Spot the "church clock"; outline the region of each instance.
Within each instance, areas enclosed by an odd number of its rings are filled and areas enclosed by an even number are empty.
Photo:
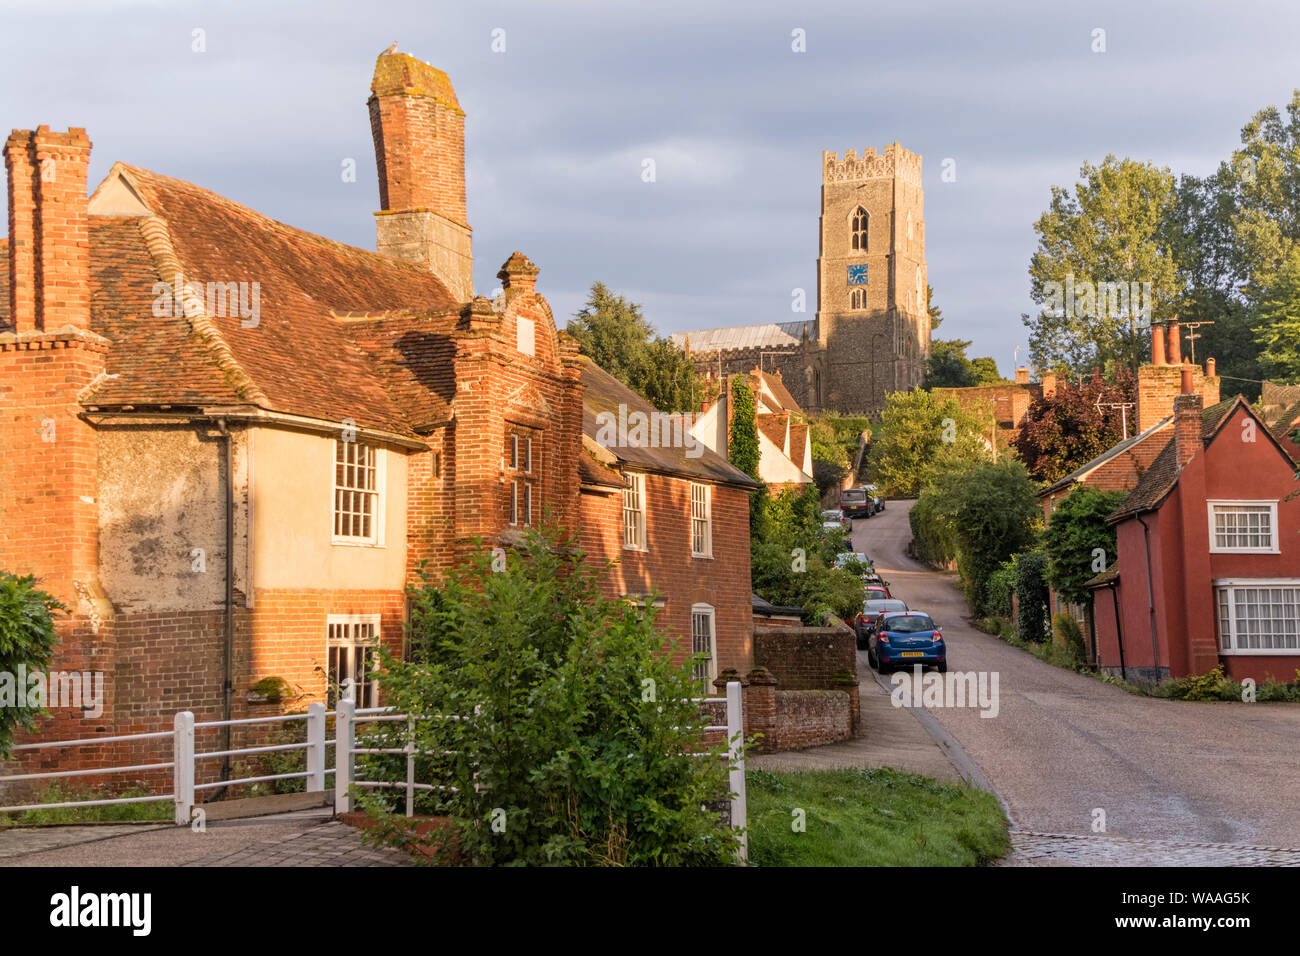
[[[868,264],[849,264],[847,267],[847,286],[862,286],[868,284]]]

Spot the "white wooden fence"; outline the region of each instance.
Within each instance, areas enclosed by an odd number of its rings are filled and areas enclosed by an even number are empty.
[[[334,775],[335,813],[348,812],[353,808],[353,788],[393,788],[405,790],[405,815],[413,816],[416,791],[454,790],[454,787],[415,781],[415,760],[421,753],[414,744],[414,719],[411,715],[395,713],[392,708],[357,708],[352,700],[342,699],[332,713],[321,703],[310,704],[306,713],[197,723],[191,710],[175,714],[172,731],[17,745],[13,751],[65,749],[135,741],[171,739],[172,760],[163,762],[0,776],[0,784],[172,769],[173,789],[169,793],[132,797],[0,806],[0,813],[151,802],[173,801],[175,825],[186,826],[192,822],[199,792],[223,787],[304,778],[307,792],[325,792],[327,775]],[[726,724],[705,726],[705,732],[726,732],[732,826],[740,831],[740,859],[747,859],[745,772],[743,754],[743,719],[740,683],[728,683],[725,697],[691,699],[700,705],[726,704]],[[231,779],[198,784],[195,773],[200,761],[295,750],[306,751],[306,770]],[[284,724],[306,721],[306,741],[201,752],[196,751],[196,730],[239,726]],[[355,778],[355,755],[400,753],[406,756],[405,781],[374,781]],[[405,744],[399,748],[356,747],[356,728],[359,723],[406,722]],[[327,739],[327,717],[335,716],[335,739]],[[335,746],[335,768],[326,767],[328,746]],[[450,715],[435,719],[467,719]]]

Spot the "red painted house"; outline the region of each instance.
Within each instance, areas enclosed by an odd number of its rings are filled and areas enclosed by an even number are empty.
[[[1187,367],[1182,376],[1182,393],[1176,398],[1172,437],[1110,519],[1117,529],[1116,564],[1092,581],[1099,664],[1105,672],[1143,683],[1208,671],[1220,664],[1236,679],[1294,681],[1300,654],[1300,498],[1289,498],[1297,489],[1295,460],[1242,396],[1205,409]]]
[[[10,235],[0,252],[0,569],[34,575],[73,612],[62,624],[55,668],[106,674],[106,707],[93,721],[74,709],[57,710],[41,734],[52,739],[167,729],[176,710],[193,709],[199,721],[262,714],[327,696],[346,678],[359,679],[361,702],[375,701],[367,673],[378,643],[402,647],[406,589],[424,562],[436,575],[481,540],[507,548],[544,515],[617,546],[625,525],[622,488],[605,511],[587,504],[606,475],[583,449],[584,379],[596,377],[535,287],[539,268],[516,251],[498,273],[504,292],[495,302],[474,294],[464,172],[464,115],[446,74],[403,53],[378,58],[368,105],[379,173],[378,252],[354,248],[293,228],[197,186],[118,162],[88,200],[86,132],[15,131],[6,142]],[[716,608],[717,660],[739,668],[748,651],[749,602],[748,494],[734,469],[714,456],[683,470],[626,461],[610,475],[646,474],[649,557],[632,555],[612,590],[667,593],[673,628],[689,638],[694,603]],[[709,555],[686,552],[695,484],[703,485],[713,524]],[[252,690],[272,676],[285,681],[294,700],[262,703]]]

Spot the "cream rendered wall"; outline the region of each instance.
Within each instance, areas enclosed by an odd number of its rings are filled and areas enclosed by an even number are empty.
[[[810,479],[800,468],[785,455],[783,451],[760,430],[758,433],[760,457],[759,466],[759,477],[766,483],[806,482]]]
[[[725,412],[725,400],[720,400],[712,405],[708,410],[697,415],[691,431],[696,440],[712,451],[725,457],[726,453]]]
[[[380,545],[333,544],[333,515],[335,438],[280,429],[250,428],[250,472],[252,539],[251,574],[254,588],[298,589],[401,590],[405,582],[407,487],[406,454],[380,446],[377,454],[383,457],[381,507],[383,526]]]

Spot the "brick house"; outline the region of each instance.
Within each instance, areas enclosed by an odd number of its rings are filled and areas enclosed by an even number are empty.
[[[1221,662],[1231,677],[1293,681],[1300,656],[1300,499],[1294,498],[1296,461],[1241,395],[1206,409],[1191,366],[1184,366],[1171,435],[1131,492],[1109,518],[1117,532],[1117,561],[1092,581],[1099,667],[1107,673],[1144,683],[1209,671]]]
[[[687,417],[661,414],[636,393],[584,357],[580,359],[584,389],[583,439],[586,452],[580,464],[581,486],[579,521],[583,549],[600,562],[617,561],[605,586],[609,596],[645,601],[655,595],[659,621],[679,639],[677,657],[700,653],[707,659],[695,671],[702,683],[710,684],[724,669],[747,673],[753,665],[749,514],[750,496],[758,484],[703,444],[689,442]],[[668,424],[668,434],[653,429],[644,441],[631,429],[609,429],[623,414],[624,419],[639,415]]]
[[[87,199],[88,138],[82,129],[15,131],[5,144],[10,236],[0,247],[0,434],[0,569],[33,574],[73,612],[62,624],[54,668],[106,673],[105,713],[90,723],[76,710],[59,710],[40,730],[48,738],[131,733],[168,727],[174,711],[193,708],[200,720],[254,715],[286,706],[249,693],[266,678],[280,677],[296,696],[295,710],[353,677],[365,704],[376,699],[366,671],[376,645],[402,646],[406,588],[425,561],[435,574],[482,540],[507,548],[546,512],[565,528],[589,521],[588,540],[618,539],[624,525],[619,495],[612,513],[589,506],[592,459],[583,449],[584,379],[594,376],[536,288],[537,266],[516,251],[498,273],[504,292],[495,302],[474,294],[464,171],[464,116],[446,74],[403,53],[378,59],[368,105],[379,173],[378,254],[289,227],[197,186],[118,162]],[[643,561],[636,587],[669,593],[674,625],[690,634],[680,586],[717,608],[718,658],[748,655],[749,600],[748,491],[716,461],[699,480],[713,490],[714,560],[694,562],[674,541]],[[647,466],[652,536],[673,502],[690,514],[688,482]],[[687,580],[660,582],[675,561],[692,569]],[[635,560],[610,588],[628,590]]]
[[[966,387],[939,387],[931,390],[937,404],[952,398],[964,407],[980,415],[991,413],[995,424],[997,448],[1006,448],[1014,443],[1023,425],[1030,406],[1034,401],[1045,398],[1049,400],[1056,394],[1056,375],[1050,372],[1044,373],[1039,383],[1030,382],[1030,369],[1017,367],[1015,382],[1004,382]]]

